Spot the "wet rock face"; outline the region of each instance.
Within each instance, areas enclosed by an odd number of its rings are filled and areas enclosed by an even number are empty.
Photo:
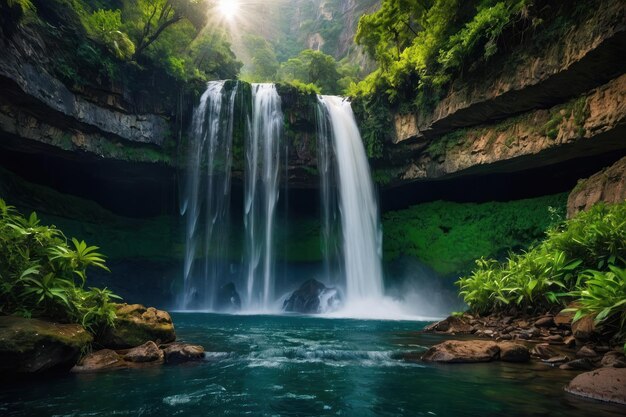
[[[132,305],[124,304],[117,304],[117,317],[115,321],[115,327],[107,329],[104,333],[97,341],[101,346],[117,349],[122,349],[134,347],[141,345],[149,341],[155,341],[159,343],[166,343],[173,342],[176,338],[174,326],[170,316],[167,312],[137,304]]]
[[[80,325],[51,323],[46,321],[9,316],[0,316],[0,374],[4,375],[17,374],[32,374],[55,370],[66,370],[72,367],[78,359],[81,352],[92,340],[92,336]]]
[[[617,403],[626,405],[626,368],[613,368],[607,367],[578,375],[572,380],[565,389],[568,393],[597,400]]]
[[[571,192],[568,198],[567,209],[567,214],[568,218],[572,218],[577,214],[590,208],[597,202],[618,203],[626,200],[626,156],[612,166],[580,182],[576,188]]]
[[[219,290],[217,296],[217,310],[225,312],[235,312],[241,310],[241,299],[236,289],[235,285],[231,282],[222,286]]]
[[[283,310],[287,312],[293,312],[307,314],[317,314],[334,310],[341,304],[341,297],[337,288],[329,288],[320,282],[312,279],[307,281],[286,300],[283,305]]]

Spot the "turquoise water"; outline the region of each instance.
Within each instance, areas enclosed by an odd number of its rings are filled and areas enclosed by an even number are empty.
[[[203,363],[94,374],[72,375],[39,382],[14,382],[0,390],[0,416],[358,416],[595,416],[622,416],[624,409],[573,397],[563,392],[563,386],[574,374],[539,366],[511,365],[499,363],[469,365],[427,366],[405,362],[401,358],[440,341],[442,337],[415,333],[425,324],[416,322],[372,321],[285,316],[231,316],[208,314],[174,314],[179,339],[202,344],[211,352]]]

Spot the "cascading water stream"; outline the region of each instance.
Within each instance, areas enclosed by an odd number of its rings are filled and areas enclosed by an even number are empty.
[[[324,219],[322,224],[332,224],[332,203],[330,158],[333,156],[324,147],[330,136],[334,152],[336,173],[338,181],[337,188],[342,238],[343,271],[345,275],[346,305],[348,309],[367,300],[372,303],[383,300],[384,294],[381,256],[382,234],[379,219],[379,214],[368,162],[356,121],[349,102],[340,97],[330,96],[319,96],[319,103],[321,107],[318,123],[321,150],[320,154],[320,169]]]
[[[213,310],[215,303],[215,297],[219,283],[227,270],[225,263],[227,258],[231,179],[233,123],[236,87],[227,93],[224,81],[209,82],[207,88],[201,98],[199,105],[194,111],[189,140],[187,173],[180,213],[185,216],[185,235],[186,241],[184,263],[184,284],[183,293],[179,303],[180,309],[190,309]],[[197,259],[201,255],[204,259],[203,265],[199,265]]]
[[[246,306],[248,310],[272,311],[275,299],[274,276],[275,263],[274,254],[274,232],[276,209],[279,193],[280,140],[282,132],[283,120],[280,98],[274,84],[252,84],[253,116],[250,131],[247,139],[246,154],[245,202],[244,224],[246,231],[246,262],[247,266],[246,289]]]

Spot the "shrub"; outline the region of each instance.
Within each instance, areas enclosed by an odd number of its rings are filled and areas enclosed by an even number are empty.
[[[565,309],[564,311],[575,311],[574,322],[586,316],[593,316],[597,326],[604,329],[607,333],[616,334],[618,339],[623,340],[626,336],[626,268],[621,268],[610,264],[607,271],[587,270],[579,276],[579,282],[576,290],[569,292],[566,296],[577,299],[576,308]]]
[[[626,309],[626,216],[626,202],[613,205],[597,204],[588,211],[549,230],[546,239],[530,251],[520,255],[511,255],[505,263],[481,259],[477,261],[477,268],[468,276],[462,278],[457,282],[465,301],[477,313],[489,313],[506,310],[512,306],[528,311],[544,311],[576,300],[577,307],[569,310],[576,311],[575,320],[588,315],[593,315],[598,325],[619,338],[625,337]]]
[[[103,256],[97,252],[98,248],[72,238],[69,242],[61,231],[52,226],[41,225],[37,215],[33,212],[27,219],[0,198],[0,314],[15,314],[27,317],[43,317],[68,322],[79,323],[95,333],[104,326],[113,324],[115,313],[114,305],[110,300],[119,298],[107,289],[90,288],[85,290],[87,268],[94,267],[107,270]]]

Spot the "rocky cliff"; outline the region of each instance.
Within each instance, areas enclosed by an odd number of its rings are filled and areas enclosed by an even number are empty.
[[[384,158],[375,162],[378,171],[385,173],[385,185],[394,186],[409,183],[449,180],[461,177],[522,173],[536,169],[568,165],[567,171],[560,172],[564,188],[587,174],[582,168],[601,168],[614,162],[626,153],[626,143],[622,140],[625,132],[626,66],[626,24],[624,3],[617,0],[607,0],[584,20],[565,29],[557,42],[546,44],[530,41],[499,57],[487,67],[454,80],[447,94],[430,109],[421,109],[415,113],[396,112],[393,116],[394,134],[384,145]]]

